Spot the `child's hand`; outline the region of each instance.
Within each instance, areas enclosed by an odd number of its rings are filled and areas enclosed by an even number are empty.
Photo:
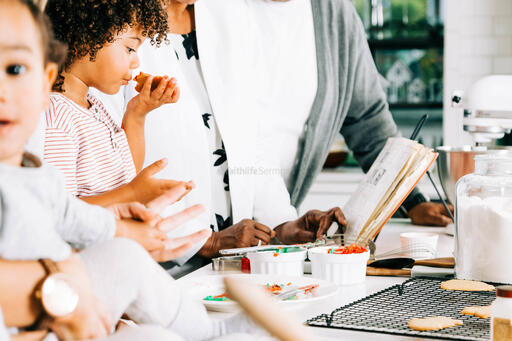
[[[151,255],[155,261],[160,262],[164,262],[176,259],[182,256],[191,248],[196,244],[202,240],[208,239],[212,232],[210,229],[204,229],[195,233],[185,236],[186,237],[172,238],[168,239],[165,243],[165,247],[159,250],[155,250],[150,252]]]
[[[185,188],[184,194],[175,201],[178,201],[192,190],[195,185],[192,181],[187,182],[155,178],[154,175],[164,169],[168,163],[167,159],[162,159],[141,170],[138,175],[129,183],[126,186],[130,189],[133,194],[134,201],[146,204],[160,197],[172,189],[181,186]]]
[[[164,242],[165,246],[159,250],[150,251],[151,256],[158,262],[164,262],[178,258],[185,254],[189,249],[202,240],[209,238],[211,234],[211,229],[204,229],[194,233],[183,237],[175,238],[169,238]],[[185,222],[199,215],[205,211],[204,205],[195,205],[176,214],[160,220],[156,222],[156,227],[161,231],[168,232],[180,226]],[[174,203],[183,197],[186,194],[181,187],[170,191],[147,204],[148,209],[155,213],[160,213],[165,207]]]
[[[136,241],[149,251],[152,256],[156,261],[160,262],[172,260],[181,256],[195,244],[204,239],[209,238],[211,232],[208,228],[184,237],[170,239],[166,237],[166,233],[178,227],[184,223],[200,214],[206,209],[201,205],[195,205],[167,218],[163,218],[159,215],[164,208],[176,202],[186,194],[186,190],[184,186],[179,186],[170,190],[163,195],[150,202],[146,207],[139,203],[120,204],[110,208],[118,219],[117,226],[116,236],[129,238]]]
[[[138,117],[143,117],[153,110],[165,104],[174,103],[178,101],[180,95],[180,91],[175,78],[169,78],[168,76],[164,76],[156,88],[152,91],[151,89],[154,76],[150,76],[146,80],[140,93],[131,100],[127,105],[126,115]]]

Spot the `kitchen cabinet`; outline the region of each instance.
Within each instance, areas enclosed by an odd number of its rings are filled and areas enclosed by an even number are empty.
[[[442,144],[443,73],[444,37],[444,0],[352,0],[361,18],[367,34],[369,47],[381,77],[380,81],[383,89],[386,93],[391,112],[403,136],[408,136],[408,132],[413,130],[416,123],[423,114],[427,113],[430,117],[425,127],[431,129],[422,131],[420,135],[422,143],[433,148]]]

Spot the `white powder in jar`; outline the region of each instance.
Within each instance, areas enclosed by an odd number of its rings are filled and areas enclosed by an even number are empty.
[[[512,198],[500,197],[490,197],[483,199],[475,196],[458,198],[457,206],[456,256],[456,276],[461,279],[478,280],[502,283],[512,283]]]

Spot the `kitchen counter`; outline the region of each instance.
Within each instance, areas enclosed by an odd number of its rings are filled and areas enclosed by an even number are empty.
[[[376,277],[368,276],[365,283],[359,285],[347,286],[340,286],[336,296],[307,306],[299,310],[294,311],[300,320],[304,321],[324,313],[329,313],[333,310],[354,301],[379,291],[393,285],[403,283],[408,278],[402,277]],[[409,221],[405,219],[394,219],[386,225],[382,231],[376,244],[377,246],[376,254],[377,254],[400,248],[399,234],[405,232],[427,231],[439,234],[439,239],[436,257],[451,257],[453,254],[453,237],[445,234],[445,228],[423,227],[411,225]],[[404,337],[393,335],[336,329],[318,328],[311,328],[320,340],[424,340],[424,338],[408,337]],[[210,264],[184,277],[185,278],[217,274],[212,269]],[[211,316],[218,318],[230,316],[226,313],[210,312]]]

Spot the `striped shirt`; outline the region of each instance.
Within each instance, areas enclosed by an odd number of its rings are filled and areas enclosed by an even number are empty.
[[[44,157],[47,162],[55,166],[64,173],[66,180],[66,187],[68,191],[77,196],[92,196],[111,190],[132,180],[137,175],[125,132],[112,119],[101,102],[89,94],[88,99],[91,105],[90,109],[85,109],[59,93],[51,93],[49,108],[46,113],[46,124]]]

